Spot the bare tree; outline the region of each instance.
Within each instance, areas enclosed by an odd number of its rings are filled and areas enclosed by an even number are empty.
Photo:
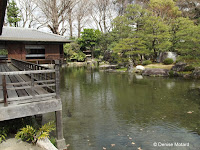
[[[125,11],[128,4],[132,2],[132,0],[114,0],[113,2],[117,7],[116,6],[117,10],[119,16],[123,15]]]
[[[91,16],[94,21],[96,25],[99,30],[105,33],[110,30],[111,26],[111,24],[110,26],[112,20],[113,20],[116,15],[114,8],[114,6],[112,0],[92,0],[92,6],[90,12]]]
[[[31,28],[33,25],[34,19],[35,21],[34,13],[36,13],[37,9],[37,4],[36,6],[35,0],[18,0],[17,3],[19,6],[21,18],[21,25],[22,27],[26,27]]]
[[[55,34],[57,34],[64,35],[64,34],[66,31],[65,25],[66,21],[65,21],[67,17],[67,12],[71,4],[71,0],[37,0],[37,6],[38,6],[40,10],[38,13],[39,17],[37,17],[37,20],[40,25],[39,24],[38,28],[46,26]]]
[[[193,20],[194,20],[196,24],[199,24],[200,22],[200,0],[177,0],[177,5],[182,12],[182,13],[184,17],[188,17]]]
[[[68,16],[67,18],[68,18],[69,27],[70,31],[70,36],[72,39],[73,35],[73,27],[74,15],[74,11],[73,11],[75,7],[81,0],[70,0],[69,7],[67,12]]]
[[[90,0],[79,0],[76,6],[75,5],[74,16],[77,22],[77,24],[75,25],[77,28],[78,37],[80,37],[81,31],[84,26],[88,20],[89,11],[91,7],[91,3]]]

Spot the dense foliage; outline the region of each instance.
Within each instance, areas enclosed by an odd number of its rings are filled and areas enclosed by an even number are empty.
[[[35,129],[31,126],[30,125],[26,125],[26,127],[21,128],[20,131],[18,131],[15,137],[17,139],[22,139],[24,141],[28,141],[26,142],[30,141],[34,144],[37,144],[35,143],[39,140],[47,137],[48,138],[51,131],[55,130],[55,126],[54,122],[50,122],[44,125],[40,128],[39,129]]]
[[[81,36],[76,43],[80,45],[79,50],[83,51],[89,49],[93,51],[99,51],[95,56],[97,58],[103,57],[105,61],[109,61],[112,63],[121,63],[125,65],[131,62],[134,64],[143,64],[144,61],[148,60],[153,62],[157,61],[159,55],[163,52],[169,52],[167,51],[176,52],[179,56],[179,61],[195,61],[199,59],[200,53],[199,45],[200,43],[200,26],[195,22],[189,18],[183,16],[179,6],[180,3],[172,0],[150,0],[149,3],[145,3],[145,7],[142,7],[142,5],[131,4],[127,6],[122,15],[116,17],[112,22],[112,32],[102,33],[98,30],[90,29],[84,29]]]
[[[5,140],[6,140],[6,137],[10,135],[8,134],[16,134],[17,131],[24,126],[28,124],[28,125],[32,125],[35,124],[34,120],[30,117],[24,117],[26,118],[12,119],[14,120],[1,121],[0,124],[0,143]]]
[[[68,61],[73,60],[73,59],[79,61],[85,61],[86,55],[80,50],[80,46],[76,41],[74,42],[69,44],[65,44],[64,46],[64,50],[65,58],[67,58]]]
[[[8,55],[8,51],[4,49],[0,49],[0,55]]]

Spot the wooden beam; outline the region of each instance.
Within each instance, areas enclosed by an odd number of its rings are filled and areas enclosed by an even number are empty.
[[[55,60],[55,76],[56,90],[56,98],[59,99],[60,97],[60,65],[59,60]]]
[[[7,0],[0,0],[0,36],[2,34],[2,30],[4,22],[5,13],[7,5]]]
[[[46,73],[53,73],[56,71],[54,70],[48,69],[50,70],[39,70],[25,71],[20,71],[6,72],[0,72],[0,75],[17,75],[30,74]]]
[[[62,110],[62,104],[61,100],[55,99],[50,100],[38,102],[29,103],[18,105],[12,105],[8,107],[1,107],[0,112],[0,121],[8,120],[16,118],[20,118],[23,117],[36,115],[40,114],[44,114],[50,112],[58,111]]]
[[[3,75],[2,78],[3,92],[4,102],[4,106],[8,106],[7,99],[7,94],[6,81],[5,75]]]

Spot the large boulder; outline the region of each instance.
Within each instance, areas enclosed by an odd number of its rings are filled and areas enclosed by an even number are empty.
[[[171,70],[174,71],[184,71],[185,68],[187,64],[182,62],[179,62],[177,63],[173,66]]]
[[[169,76],[169,70],[165,69],[162,69],[154,68],[152,69],[145,69],[142,74],[142,75],[147,76]]]
[[[137,65],[136,68],[136,70],[143,70],[141,71],[145,70],[145,67],[141,65]]]
[[[161,52],[159,56],[158,57],[157,61],[159,62],[163,62],[164,60],[168,58],[173,59],[174,63],[175,62],[177,57],[177,53],[175,52]]]

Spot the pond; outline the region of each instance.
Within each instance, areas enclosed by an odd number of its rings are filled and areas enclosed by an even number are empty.
[[[185,80],[176,78],[144,77],[137,75],[125,73],[112,73],[100,72],[97,70],[88,70],[82,67],[83,68],[65,68],[61,70],[61,96],[63,103],[63,113],[64,131],[66,143],[71,145],[67,148],[70,150],[101,150],[104,148],[111,150],[131,150],[135,149],[152,150],[160,149],[163,150],[195,150],[200,149],[200,92],[194,88],[200,86],[200,81],[190,80]],[[46,115],[45,119],[50,120],[52,115]],[[185,144],[184,146],[176,145],[179,144]]]

